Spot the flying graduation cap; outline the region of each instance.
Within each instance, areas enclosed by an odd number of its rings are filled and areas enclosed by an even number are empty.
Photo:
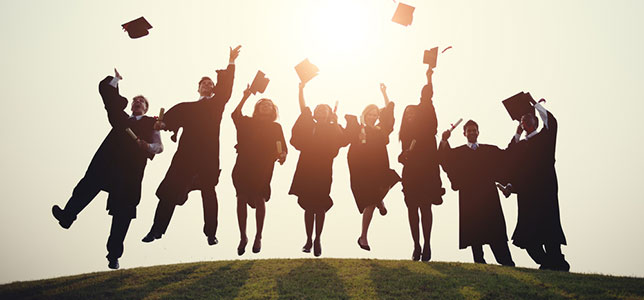
[[[318,75],[319,70],[317,66],[313,65],[307,58],[297,65],[296,64],[295,69],[302,83],[303,82],[307,82],[314,77]]]
[[[139,18],[131,21],[124,24],[122,24],[123,30],[127,32],[130,38],[134,39],[142,37],[148,35],[149,31],[147,31],[153,27],[149,23],[143,16]]]
[[[392,19],[393,22],[400,24],[404,26],[408,26],[412,24],[413,18],[413,13],[415,9],[414,7],[403,3],[399,2],[396,10]]]
[[[532,103],[536,103],[532,97],[529,93],[521,92],[513,96],[502,101],[512,120],[520,121],[522,116],[528,113],[534,113],[534,108]]]
[[[270,79],[266,78],[264,73],[261,71],[259,69],[250,87],[250,90],[252,94],[256,94],[257,92],[262,93],[264,92],[270,80]]]

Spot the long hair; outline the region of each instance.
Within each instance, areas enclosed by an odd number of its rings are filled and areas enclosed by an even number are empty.
[[[403,142],[409,139],[415,130],[414,126],[415,120],[409,120],[409,114],[413,111],[417,115],[418,111],[418,105],[408,105],[405,109],[403,115],[400,128],[399,135],[399,141]]]
[[[364,126],[366,125],[365,120],[367,114],[372,110],[376,110],[380,116],[380,111],[377,105],[373,104],[370,104],[366,106],[362,113],[360,117],[360,124]]]
[[[259,108],[260,104],[266,102],[270,103],[273,109],[271,114],[270,114],[268,120],[273,121],[277,120],[278,116],[278,109],[277,107],[271,99],[266,98],[262,98],[257,101],[254,107],[254,110],[252,116],[254,119],[259,113]]]

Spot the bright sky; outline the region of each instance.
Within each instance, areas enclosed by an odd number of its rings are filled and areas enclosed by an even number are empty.
[[[644,165],[640,114],[644,107],[640,89],[644,83],[644,42],[642,38],[644,1],[439,1],[409,0],[405,3],[416,7],[413,24],[407,28],[389,21],[397,4],[392,1],[202,1],[166,2],[152,1],[64,2],[31,0],[0,2],[0,86],[4,116],[0,120],[0,188],[3,192],[0,233],[0,283],[107,270],[105,245],[111,220],[105,210],[107,194],[101,193],[81,214],[70,230],[62,230],[50,213],[52,204],[64,205],[110,128],[96,87],[116,66],[124,77],[119,89],[128,99],[141,93],[150,100],[150,116],[181,101],[197,100],[197,80],[226,66],[229,46],[243,45],[237,64],[235,86],[221,126],[221,178],[217,188],[220,206],[219,246],[209,247],[201,231],[203,223],[200,195],[193,192],[185,205],[177,209],[165,238],[146,245],[140,241],[150,228],[157,200],[154,194],[176,149],[166,133],[161,133],[166,151],[148,163],[138,213],[127,235],[121,266],[125,268],[184,262],[238,259],[236,248],[239,238],[235,210],[235,193],[230,176],[235,158],[235,129],[229,116],[241,97],[243,88],[260,68],[272,80],[263,96],[272,98],[279,107],[286,139],[299,112],[297,101],[298,79],[293,66],[308,57],[322,72],[308,84],[305,92],[308,105],[340,101],[339,114],[359,114],[368,103],[383,104],[377,83],[384,82],[396,107],[397,123],[388,148],[393,169],[402,170],[396,159],[401,147],[396,138],[404,105],[417,103],[425,79],[422,55],[425,48],[454,46],[438,58],[434,81],[439,133],[460,117],[480,123],[480,142],[506,146],[515,129],[500,101],[520,91],[529,91],[536,98],[547,98],[546,106],[558,119],[560,124],[556,154],[562,224],[569,244],[562,249],[574,272],[644,276],[644,198],[640,190]],[[389,259],[409,259],[413,248],[400,184],[393,188],[385,200],[390,213],[384,218],[376,214],[369,233],[371,253],[357,247],[361,219],[350,191],[345,147],[335,160],[332,193],[335,205],[327,215],[323,237],[323,256]],[[286,164],[275,168],[261,254],[246,253],[241,259],[310,257],[299,251],[305,240],[303,213],[294,196],[287,195],[299,153],[291,147]],[[458,250],[458,193],[448,190],[443,206],[433,207],[432,260],[472,262],[471,250]],[[144,15],[154,27],[148,36],[132,41],[119,25]],[[516,196],[501,200],[510,236],[517,218]],[[525,252],[511,245],[512,256],[519,267],[536,267]],[[461,134],[454,134],[450,141],[456,146],[466,141]],[[243,111],[249,115],[258,96],[253,96]],[[254,236],[254,211],[249,216],[249,236]],[[494,261],[491,251],[485,247],[488,262]],[[444,187],[451,186],[443,173]]]

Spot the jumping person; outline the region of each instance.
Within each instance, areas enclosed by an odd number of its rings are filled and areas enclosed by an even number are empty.
[[[299,85],[299,104],[301,113],[292,129],[291,143],[300,153],[296,169],[289,193],[298,197],[298,204],[305,210],[305,227],[307,238],[302,250],[308,254],[313,246],[315,256],[320,256],[322,251],[321,246],[321,236],[326,212],[332,207],[333,202],[329,194],[332,182],[332,169],[333,161],[341,147],[348,145],[348,140],[342,127],[337,122],[337,117],[328,104],[316,105],[314,113],[306,106],[303,91],[306,83],[302,81]],[[316,235],[314,240],[312,239],[314,226]]]
[[[362,225],[361,234],[357,242],[360,248],[369,251],[370,247],[367,238],[368,231],[376,206],[383,217],[387,212],[383,200],[388,192],[400,179],[399,175],[390,168],[388,155],[386,146],[389,142],[389,135],[393,131],[394,119],[394,103],[389,101],[386,91],[386,86],[382,83],[380,87],[386,106],[381,110],[374,104],[369,105],[363,110],[360,120],[360,124],[347,125],[347,131],[353,131],[351,138],[351,145],[348,152],[348,163],[350,174],[351,188],[359,211],[362,215]]]
[[[270,183],[276,159],[281,165],[285,162],[287,151],[282,129],[279,123],[275,122],[277,118],[277,106],[269,99],[264,98],[257,101],[251,117],[242,115],[242,108],[252,92],[248,85],[243,93],[243,97],[231,116],[237,129],[237,143],[235,147],[238,154],[236,162],[232,172],[232,177],[237,196],[237,214],[240,233],[240,241],[237,249],[238,255],[242,255],[248,242],[246,233],[247,205],[256,210],[256,234],[252,248],[253,254],[261,251],[261,241],[266,209],[265,203],[270,199],[271,191]]]

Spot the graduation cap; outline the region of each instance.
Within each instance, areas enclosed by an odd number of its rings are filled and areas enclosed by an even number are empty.
[[[127,34],[133,39],[139,38],[148,35],[148,30],[152,28],[152,27],[149,23],[143,16],[139,18],[121,25],[125,31],[129,33]]]
[[[532,104],[534,100],[530,94],[525,92],[521,92],[513,96],[502,101],[512,120],[520,121],[522,116],[528,113],[534,113],[534,108]]]
[[[438,47],[434,47],[433,49],[427,50],[424,51],[423,63],[429,65],[431,69],[435,68],[437,63]]]
[[[404,26],[408,26],[412,24],[413,18],[413,13],[415,9],[414,7],[404,4],[399,2],[399,3],[392,19],[392,21],[402,25]]]
[[[308,58],[307,58],[297,65],[296,64],[295,69],[302,83],[303,82],[307,82],[318,74],[319,70],[318,67],[309,62]]]
[[[258,71],[250,87],[250,90],[252,94],[256,94],[257,92],[262,93],[264,92],[270,80],[267,78],[265,78],[265,74],[261,71],[258,70]]]

